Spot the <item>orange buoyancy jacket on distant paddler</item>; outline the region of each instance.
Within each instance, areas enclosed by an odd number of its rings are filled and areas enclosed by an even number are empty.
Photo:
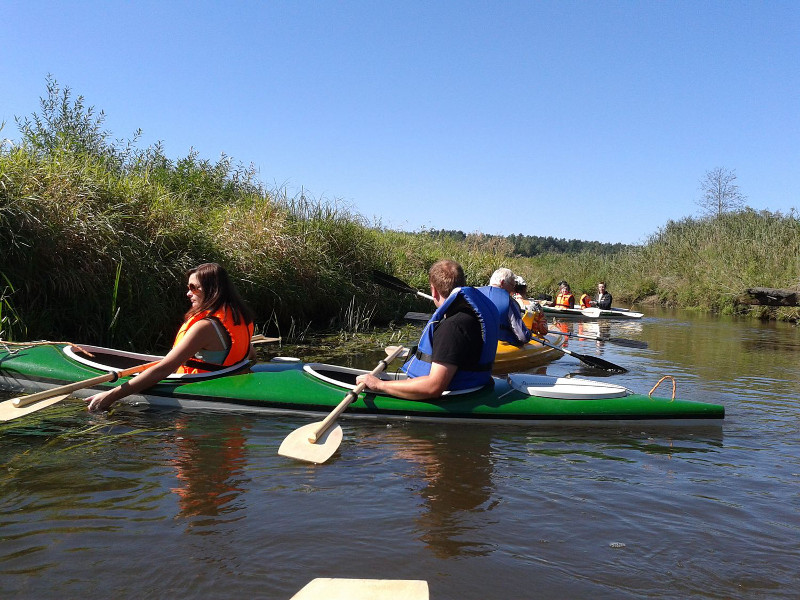
[[[239,324],[235,324],[232,313],[227,307],[223,307],[212,314],[208,311],[202,311],[186,320],[177,333],[173,346],[174,348],[194,325],[204,319],[213,319],[223,326],[230,341],[224,361],[220,363],[206,362],[198,358],[189,359],[183,366],[178,369],[177,373],[189,374],[200,373],[218,370],[223,367],[231,366],[247,358],[250,351],[250,343],[254,330],[253,322],[246,322],[241,316]]]
[[[556,307],[570,308],[574,308],[574,302],[575,304],[574,295],[570,292],[559,292],[556,299],[555,304]]]
[[[581,308],[590,308],[591,306],[591,297],[584,293],[581,297],[580,300],[580,304]]]

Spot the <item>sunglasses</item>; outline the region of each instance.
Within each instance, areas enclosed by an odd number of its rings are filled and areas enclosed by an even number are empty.
[[[193,283],[189,283],[186,288],[193,293],[197,293],[198,291],[202,291],[201,287]]]

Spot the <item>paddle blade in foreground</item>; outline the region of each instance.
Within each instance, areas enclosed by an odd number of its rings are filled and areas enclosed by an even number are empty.
[[[283,456],[317,464],[325,463],[336,451],[340,445],[343,437],[343,432],[340,424],[330,428],[314,443],[309,440],[320,426],[322,422],[315,422],[296,429],[285,438],[278,450],[278,454]]]
[[[317,578],[313,580],[289,600],[316,600],[322,598],[326,600],[429,600],[429,591],[427,582],[423,580],[394,580]]]

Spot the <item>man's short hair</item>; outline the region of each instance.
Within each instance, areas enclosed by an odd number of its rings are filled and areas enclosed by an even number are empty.
[[[490,279],[489,285],[499,287],[503,283],[504,283],[513,287],[515,284],[515,275],[509,268],[498,268],[492,275]]]
[[[443,259],[435,263],[430,267],[429,274],[429,280],[431,284],[443,298],[447,298],[454,288],[466,286],[466,282],[463,269],[460,264],[452,260]]]

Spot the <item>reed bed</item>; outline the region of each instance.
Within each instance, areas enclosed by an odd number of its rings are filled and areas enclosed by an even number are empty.
[[[397,294],[375,286],[369,276],[373,268],[389,272],[426,292],[428,267],[443,256],[462,263],[470,285],[485,285],[495,268],[507,266],[527,279],[530,294],[554,294],[561,279],[569,280],[574,292],[593,294],[598,280],[605,280],[619,305],[649,302],[727,312],[749,312],[763,318],[798,319],[797,309],[750,309],[737,304],[737,297],[746,287],[794,287],[800,273],[800,222],[795,212],[785,215],[747,209],[715,218],[670,222],[641,246],[628,247],[615,254],[545,254],[529,258],[513,255],[513,244],[505,238],[472,232],[464,239],[383,229],[338,201],[288,195],[284,189],[267,189],[256,178],[254,167],[238,164],[224,154],[214,163],[192,152],[177,161],[166,158],[160,145],[137,151],[135,141],[111,142],[102,127],[102,117],[48,79],[48,97],[42,101],[42,114],[17,121],[22,137],[17,144],[0,144],[0,339],[64,339],[140,350],[168,348],[185,310],[185,271],[202,262],[215,261],[225,265],[258,316],[257,327],[292,341],[312,331],[363,332],[372,325],[392,323],[409,310],[431,310],[430,303],[410,295]]]

